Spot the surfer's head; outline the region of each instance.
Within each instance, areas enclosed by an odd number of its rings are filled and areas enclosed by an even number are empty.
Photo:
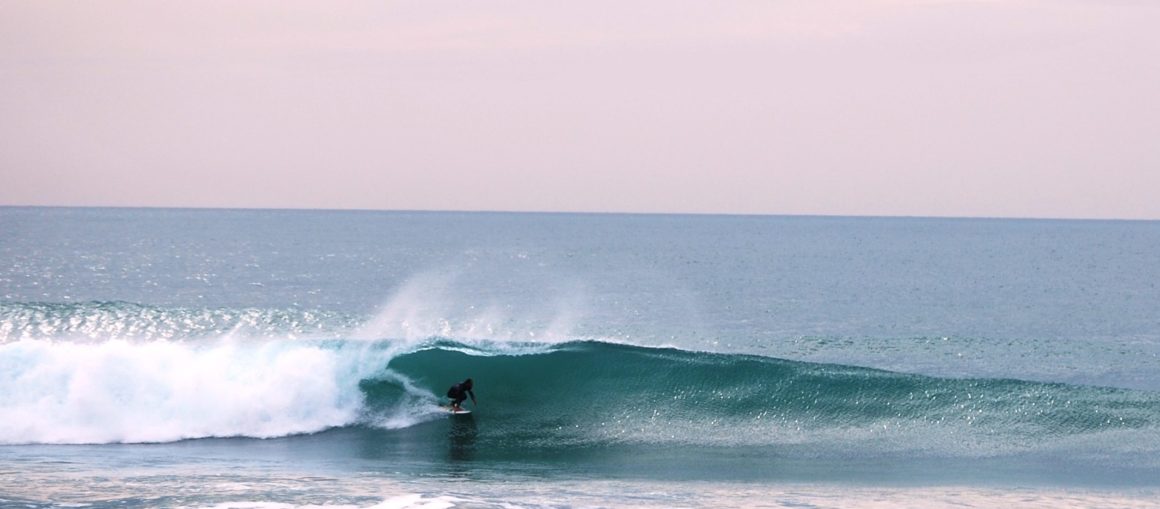
[[[471,388],[473,385],[473,380],[470,378],[469,378],[464,381],[464,384],[467,388]]]

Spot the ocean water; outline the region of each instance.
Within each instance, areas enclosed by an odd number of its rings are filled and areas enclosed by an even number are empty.
[[[1160,222],[965,219],[43,208],[0,208],[0,507],[330,507],[1159,507],[1160,490]],[[470,416],[450,416],[439,408],[448,385],[474,377],[478,404]]]

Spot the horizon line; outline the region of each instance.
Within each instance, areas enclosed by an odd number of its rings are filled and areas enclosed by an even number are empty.
[[[1121,222],[1157,222],[1160,218],[1084,217],[1014,216],[920,215],[856,214],[793,213],[698,212],[612,211],[530,210],[492,209],[401,209],[352,207],[348,208],[233,206],[193,206],[177,205],[173,206],[147,205],[37,205],[0,204],[0,208],[86,209],[155,210],[285,212],[347,212],[370,213],[418,213],[441,214],[514,214],[555,215],[659,216],[743,217],[821,218],[908,219],[1060,221]]]

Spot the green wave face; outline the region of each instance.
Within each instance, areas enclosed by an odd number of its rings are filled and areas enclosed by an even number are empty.
[[[990,456],[1045,449],[1097,450],[1117,447],[1127,436],[1135,441],[1160,439],[1160,395],[1148,392],[991,379],[944,379],[861,368],[796,362],[753,356],[702,353],[591,342],[574,342],[548,348],[537,353],[485,355],[463,353],[461,348],[438,347],[401,355],[390,361],[388,368],[430,392],[441,396],[451,383],[472,376],[479,402],[474,419],[481,423],[479,439],[490,447],[507,448],[614,447],[624,445],[663,445],[725,447],[767,447],[813,455],[919,454],[937,456]],[[395,406],[408,392],[395,380],[365,380],[362,386],[369,411]]]

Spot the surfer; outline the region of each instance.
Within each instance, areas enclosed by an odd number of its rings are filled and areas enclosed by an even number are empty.
[[[476,404],[476,399],[473,392],[473,382],[471,378],[468,378],[462,382],[455,384],[448,390],[447,395],[451,400],[451,409],[454,413],[462,410],[460,405],[469,395],[474,407]]]

